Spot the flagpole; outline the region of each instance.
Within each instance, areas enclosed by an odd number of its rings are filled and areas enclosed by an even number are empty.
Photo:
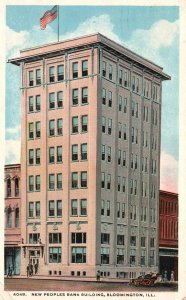
[[[57,6],[58,16],[58,43],[59,41],[59,5]]]

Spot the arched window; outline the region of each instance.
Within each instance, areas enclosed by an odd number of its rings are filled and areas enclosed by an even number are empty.
[[[15,211],[15,227],[19,227],[19,208],[16,208]]]
[[[8,228],[12,228],[12,211],[10,207],[8,208],[7,217],[7,226]]]
[[[11,197],[11,180],[9,177],[7,180],[7,197]]]
[[[19,196],[19,180],[17,177],[15,180],[15,195],[16,197]]]

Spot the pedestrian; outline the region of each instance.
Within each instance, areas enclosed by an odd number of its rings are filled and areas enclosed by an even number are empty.
[[[35,274],[35,276],[38,272],[38,264],[37,262],[34,266]]]
[[[100,281],[100,270],[98,270],[96,276],[97,281]]]
[[[172,269],[171,274],[171,280],[169,281],[174,282],[174,271]]]
[[[10,277],[11,277],[11,267],[9,263],[7,274],[7,278]]]
[[[30,276],[33,276],[33,266],[31,262],[30,267]]]
[[[27,277],[29,277],[30,273],[30,265],[28,263],[27,268]]]
[[[167,270],[165,270],[164,275],[164,282],[167,282],[168,278],[167,277]]]

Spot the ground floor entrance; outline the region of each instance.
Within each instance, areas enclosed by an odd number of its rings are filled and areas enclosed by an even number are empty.
[[[160,259],[160,274],[164,274],[166,270],[167,272],[167,279],[170,280],[171,278],[171,273],[173,270],[174,274],[174,280],[177,281],[178,281],[178,252],[177,250],[169,249],[163,249],[163,247],[160,251],[159,255]]]
[[[7,275],[8,273],[8,269],[11,268],[12,270],[12,274],[15,275],[19,275],[20,273],[20,256],[21,250],[20,252],[20,247],[6,247],[5,245],[5,249],[4,256],[5,254],[4,263],[4,274]]]

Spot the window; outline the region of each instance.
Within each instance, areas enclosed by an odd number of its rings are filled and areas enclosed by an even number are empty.
[[[107,200],[107,216],[110,216],[110,200]]]
[[[88,102],[88,89],[89,88],[85,87],[83,88],[82,89],[82,104],[87,104]]]
[[[78,145],[74,144],[76,145],[72,145],[72,161],[77,161],[78,159]]]
[[[146,237],[141,237],[141,247],[146,247]]]
[[[78,105],[78,89],[73,89],[72,92],[72,105]]]
[[[107,247],[101,247],[101,264],[109,264],[109,250],[111,250]]]
[[[88,76],[88,60],[84,60],[83,62],[82,60],[82,77],[87,76]]]
[[[86,243],[86,233],[82,232],[78,233],[71,233],[71,243],[74,243],[72,244],[77,243]]]
[[[19,208],[16,208],[15,211],[15,226],[16,228],[19,227]]]
[[[29,86],[33,86],[34,84],[33,75],[33,71],[29,71]]]
[[[49,93],[49,107],[50,109],[54,109],[55,107],[55,94],[53,93]]]
[[[111,189],[111,175],[109,173],[107,176],[107,189]]]
[[[40,203],[38,200],[35,204],[35,207],[36,217],[40,217]]]
[[[155,251],[154,250],[150,250],[150,265],[154,265],[155,261]]]
[[[132,76],[132,91],[136,90],[135,89],[135,76]]]
[[[30,192],[34,191],[34,176],[29,176],[29,190]]]
[[[41,134],[41,127],[40,122],[36,122],[36,137],[39,138],[40,138]]]
[[[34,161],[34,151],[35,150],[31,149],[29,151],[29,164],[32,165],[33,165]]]
[[[135,103],[135,117],[138,118],[138,103]]]
[[[102,117],[102,133],[105,133],[106,123],[106,118],[104,117]]]
[[[72,199],[71,202],[71,215],[73,216],[77,216],[78,215],[77,208],[77,199]]]
[[[111,162],[111,148],[112,147],[108,146],[107,151],[107,162]]]
[[[119,96],[119,105],[118,110],[121,111],[122,111],[122,96]]]
[[[58,135],[62,135],[63,133],[63,119],[57,119],[57,133]]]
[[[7,213],[7,227],[10,228],[12,227],[12,211],[10,207],[9,206]]]
[[[123,139],[126,140],[127,140],[127,135],[126,128],[126,124],[124,124],[123,127]]]
[[[106,77],[106,63],[107,62],[103,61],[102,70],[102,76],[105,77]]]
[[[35,154],[36,152],[36,164],[40,164],[40,148],[37,148]]]
[[[113,92],[109,91],[109,95],[108,104],[109,107],[112,107],[112,93]]]
[[[139,93],[139,78],[136,78],[136,92]]]
[[[62,215],[62,200],[57,200],[57,217],[61,217]]]
[[[103,88],[102,91],[102,104],[105,105],[106,105],[106,89]]]
[[[55,188],[55,182],[54,184],[55,176],[54,174],[49,174],[49,189],[52,190]]]
[[[57,189],[62,189],[62,173],[58,173],[57,176]]]
[[[117,202],[117,218],[120,218],[120,204],[121,203]]]
[[[101,201],[101,215],[104,215],[105,202],[102,198]]]
[[[127,113],[127,98],[124,98],[124,113]]]
[[[125,203],[122,203],[122,218],[125,218]]]
[[[86,216],[87,214],[87,199],[81,199],[80,202],[80,212],[81,216]]]
[[[134,195],[137,195],[137,180],[134,180]]]
[[[54,147],[50,147],[49,150],[49,163],[54,163],[55,162],[54,155]]]
[[[124,245],[124,235],[117,235],[117,245]]]
[[[72,117],[72,133],[78,133],[78,117],[74,116],[76,117]]]
[[[128,87],[128,72],[124,72],[124,87]]]
[[[49,123],[49,134],[50,136],[54,136],[55,132],[54,127],[55,122],[54,124],[54,120],[50,120]]]
[[[83,143],[85,144],[81,144],[81,160],[87,160],[87,143]]]
[[[60,81],[64,80],[64,65],[59,65],[57,68],[57,77],[58,75],[57,80]]]
[[[42,70],[38,69],[36,71],[36,85],[40,85],[41,83],[41,71]]]
[[[145,265],[146,252],[145,249],[141,249],[141,265]]]
[[[62,146],[57,146],[57,162],[62,162]]]
[[[118,123],[118,138],[121,138],[122,132],[122,127],[121,123]]]
[[[55,81],[54,68],[53,66],[49,68],[49,82],[52,83]]]
[[[117,264],[124,264],[124,249],[118,248],[117,251]]]
[[[105,145],[102,145],[102,159],[104,162],[105,158]]]
[[[57,93],[57,107],[59,108],[63,107],[63,93],[64,92],[60,91],[58,92]]]
[[[52,244],[56,244],[61,243],[62,239],[61,238],[61,233],[49,233],[49,243]]]
[[[154,238],[150,238],[150,247],[155,247],[155,239]]]
[[[134,127],[132,127],[132,131],[131,138],[132,143],[134,143]]]
[[[40,106],[41,100],[40,97],[41,99],[40,95],[36,95],[36,111],[40,111]]]
[[[123,164],[122,162],[123,166],[126,166],[126,151],[123,151]]]
[[[102,172],[101,175],[101,187],[104,188],[105,186],[105,173]]]
[[[15,197],[19,196],[19,179],[17,178],[15,178]]]
[[[122,85],[122,81],[123,73],[121,69],[119,72],[119,85],[123,86]]]
[[[135,266],[136,260],[136,250],[135,249],[131,249],[130,252],[130,264],[131,266]]]
[[[36,175],[35,180],[35,189],[36,191],[40,191],[40,175]]]
[[[78,188],[78,173],[77,172],[73,172],[72,175],[72,188]]]
[[[33,202],[29,202],[29,212],[28,213],[29,217],[33,218],[34,214],[34,203]]]
[[[134,113],[135,103],[136,102],[132,101],[132,106],[131,115],[134,116]]]
[[[87,188],[87,172],[81,172],[81,187]]]
[[[73,70],[73,78],[78,78],[78,63],[76,62],[75,63],[74,62],[72,66]]]
[[[49,263],[61,263],[61,247],[49,247]]]
[[[109,65],[109,79],[112,80],[113,70],[113,69],[112,65]]]
[[[75,263],[86,263],[86,247],[72,247],[72,261],[70,262]]]
[[[89,116],[86,115],[82,116],[81,120],[82,122],[82,130],[81,128],[82,132],[87,132],[88,130],[88,117]]]
[[[29,139],[33,139],[34,137],[34,124],[33,123],[29,123]]]
[[[37,244],[39,242],[40,238],[40,234],[38,233],[30,233],[29,236],[29,243],[32,244]]]
[[[34,100],[33,96],[30,96],[29,99],[29,112],[33,112],[34,110]]]
[[[108,119],[108,134],[111,135],[112,131],[112,119]]]
[[[101,244],[109,244],[110,242],[110,234],[106,233],[101,233]]]
[[[118,191],[120,191],[121,187],[121,178],[122,177],[118,176]]]
[[[131,236],[130,239],[130,246],[136,246],[136,236]]]
[[[50,200],[49,203],[49,217],[54,217],[55,213],[55,209],[54,200]]]

